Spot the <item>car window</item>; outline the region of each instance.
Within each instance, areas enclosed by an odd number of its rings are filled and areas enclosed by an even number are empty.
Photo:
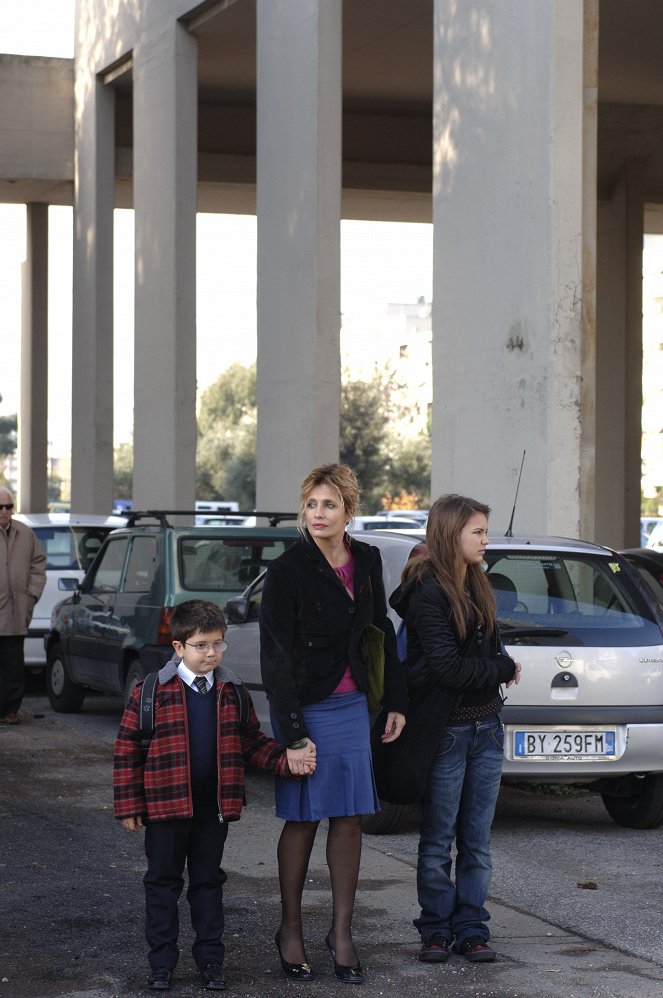
[[[107,546],[101,555],[100,560],[94,569],[87,588],[106,591],[119,591],[123,568],[129,542],[127,536],[110,540]]]
[[[257,578],[270,562],[294,542],[295,538],[276,536],[268,539],[259,536],[255,538],[241,538],[197,537],[188,535],[179,538],[178,544],[181,581],[183,588],[198,591],[221,592],[240,592]]]
[[[155,580],[157,563],[157,545],[156,538],[152,536],[137,536],[132,539],[131,546],[122,588],[122,592],[135,593],[149,593]]]
[[[52,570],[67,569],[85,571],[89,568],[111,528],[72,526],[55,526],[33,527],[34,532],[39,540],[46,556],[47,562],[46,568]]]
[[[646,585],[650,590],[659,603],[663,606],[663,587],[651,573],[641,565],[634,565]]]
[[[508,631],[530,629],[526,637],[536,639],[536,629],[541,631],[540,644],[558,641],[580,644],[658,644],[661,640],[655,614],[622,569],[622,563],[615,559],[569,553],[531,553],[489,551],[486,556],[488,576],[494,587],[498,618],[505,640],[509,642]]]
[[[251,589],[248,595],[248,609],[246,621],[257,621],[259,618],[265,575],[262,575],[256,582]]]

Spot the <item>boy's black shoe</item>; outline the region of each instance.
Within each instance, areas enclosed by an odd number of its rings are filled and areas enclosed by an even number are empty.
[[[172,982],[172,970],[165,968],[158,968],[153,970],[148,978],[148,988],[155,990],[170,990]]]
[[[420,962],[446,962],[449,956],[449,941],[442,935],[437,934],[432,936],[429,940],[423,942],[419,955]]]
[[[454,944],[454,951],[463,956],[470,962],[491,962],[495,961],[497,954],[487,943],[482,937],[474,937],[465,938],[461,943]]]
[[[200,973],[202,982],[205,988],[209,990],[225,990],[226,986],[225,977],[221,965],[215,961],[210,961],[202,968]]]

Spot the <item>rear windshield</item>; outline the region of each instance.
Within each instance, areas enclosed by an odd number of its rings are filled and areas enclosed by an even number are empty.
[[[265,538],[261,536],[234,538],[183,536],[179,538],[178,545],[181,584],[184,589],[200,592],[241,594],[270,563],[295,541],[296,537],[286,536],[280,537],[278,531],[274,529],[274,537]]]
[[[47,570],[60,570],[64,569],[86,571],[90,567],[105,538],[113,528],[101,526],[87,527],[76,525],[54,525],[32,528],[40,542],[47,559]]]
[[[549,645],[563,642],[570,645],[606,646],[661,645],[663,638],[655,607],[647,602],[632,579],[624,562],[615,558],[568,553],[534,552],[489,552],[486,556],[488,577],[493,585],[501,634],[507,644],[530,644]]]

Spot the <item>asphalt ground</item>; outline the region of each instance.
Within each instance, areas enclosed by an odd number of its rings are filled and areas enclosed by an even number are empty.
[[[447,998],[544,998],[598,996],[652,998],[663,995],[663,950],[660,945],[660,833],[639,833],[615,829],[596,798],[557,800],[507,789],[501,794],[494,832],[495,873],[490,903],[493,943],[500,956],[495,964],[473,965],[454,955],[446,965],[430,966],[418,961],[418,936],[411,922],[417,912],[415,883],[416,826],[396,836],[365,836],[354,935],[367,980],[356,990],[365,997],[441,995]],[[23,725],[0,729],[0,998],[102,998],[145,993],[147,966],[143,935],[142,836],[126,833],[112,817],[111,750],[121,706],[117,698],[89,697],[80,715],[55,715],[38,689],[25,699]],[[331,914],[323,826],[319,831],[305,892],[307,952],[317,978],[310,984],[295,984],[282,977],[273,938],[279,912],[275,851],[281,823],[273,815],[271,779],[264,774],[250,774],[244,818],[231,826],[224,862],[228,877],[225,894],[228,993],[243,998],[310,995],[319,998],[346,993],[349,987],[336,980],[324,941]],[[181,956],[172,993],[187,998],[202,992],[191,956],[187,903],[181,899]],[[656,916],[656,936],[641,931]],[[577,886],[594,881],[598,889]]]

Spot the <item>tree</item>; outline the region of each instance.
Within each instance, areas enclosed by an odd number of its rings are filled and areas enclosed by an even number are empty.
[[[256,368],[235,364],[225,370],[201,396],[198,420],[197,475],[197,496],[202,499],[224,499],[238,501],[240,508],[250,509],[255,507],[257,422],[256,391]]]
[[[408,507],[391,505],[383,508],[427,508],[430,504],[431,454],[431,440],[429,432],[423,431],[416,436],[408,439],[399,438],[397,446],[393,447],[390,465],[390,481],[392,497],[398,493],[413,494],[416,498],[415,504]]]
[[[0,416],[0,457],[7,457],[11,455],[15,452],[17,444],[17,414],[5,416]],[[0,404],[3,398],[0,394]]]
[[[133,443],[126,442],[119,445],[114,451],[113,490],[114,494],[114,498],[120,498],[131,499],[133,494]]]
[[[363,500],[362,509],[376,508],[389,482],[390,450],[392,431],[389,424],[397,409],[394,402],[395,386],[389,373],[378,373],[370,381],[356,380],[344,380],[341,392],[340,425],[340,460],[354,469],[361,487]]]

